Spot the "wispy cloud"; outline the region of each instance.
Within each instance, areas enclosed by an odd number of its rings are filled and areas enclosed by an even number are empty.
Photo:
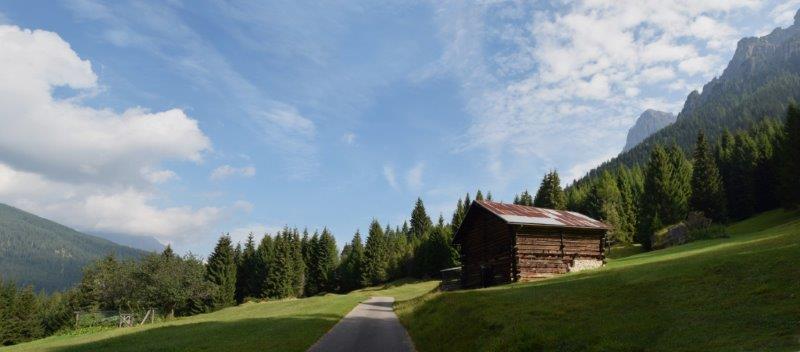
[[[196,85],[227,99],[233,98],[237,106],[249,120],[245,122],[267,143],[283,154],[287,175],[294,178],[301,178],[313,173],[317,166],[314,122],[300,113],[296,107],[272,98],[234,69],[223,54],[208,42],[176,13],[181,9],[169,4],[143,3],[128,4],[120,3],[106,4],[91,0],[72,0],[68,2],[75,15],[86,20],[99,21],[107,26],[101,37],[116,46],[141,49],[163,60]]]
[[[394,169],[392,166],[388,165],[384,165],[383,168],[383,173],[384,177],[389,185],[394,189],[397,190],[399,186],[398,185]]]
[[[420,190],[423,184],[423,175],[425,164],[421,162],[409,169],[406,175],[406,183],[409,189],[416,191]]]
[[[688,91],[664,96],[663,92],[674,92],[674,81],[702,82],[719,73],[724,63],[719,57],[732,51],[740,33],[724,23],[729,13],[753,11],[761,5],[756,1],[693,2],[671,1],[649,2],[633,1],[578,1],[561,3],[555,8],[537,3],[436,1],[439,35],[447,45],[439,61],[419,73],[419,79],[444,74],[454,75],[459,80],[473,121],[455,150],[462,151],[480,148],[496,185],[552,167],[565,169],[612,155],[620,150],[627,129],[646,103],[656,98],[669,99],[672,106],[684,99]],[[683,88],[698,83],[684,83]]]
[[[221,180],[233,176],[250,177],[255,176],[256,172],[255,167],[251,166],[238,167],[233,167],[229,165],[223,165],[214,169],[209,177],[213,180]]]

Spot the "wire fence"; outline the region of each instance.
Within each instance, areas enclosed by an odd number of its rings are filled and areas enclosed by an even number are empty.
[[[157,309],[149,309],[141,311],[100,310],[90,309],[75,311],[75,328],[96,327],[127,327],[152,323],[163,320],[157,313]]]

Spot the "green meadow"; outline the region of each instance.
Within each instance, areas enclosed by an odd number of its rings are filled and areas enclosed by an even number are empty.
[[[397,304],[398,313],[420,351],[796,351],[800,350],[800,215],[796,212],[772,211],[729,226],[730,238],[700,241],[663,250],[637,254],[637,249],[618,251],[629,256],[616,256],[602,269],[530,283],[520,283],[484,289],[430,294]]]

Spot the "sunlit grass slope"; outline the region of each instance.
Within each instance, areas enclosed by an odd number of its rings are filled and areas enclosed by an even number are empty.
[[[438,285],[437,281],[411,283],[407,282],[397,282],[382,287],[365,289],[345,295],[328,295],[309,298],[245,304],[212,313],[177,319],[173,321],[139,327],[115,329],[73,336],[55,336],[11,347],[0,351],[195,351],[304,351],[361,301],[371,296],[393,296],[398,300],[408,300],[433,290]]]
[[[773,211],[729,226],[731,238],[701,241],[668,249],[613,259],[603,269],[531,283],[522,283],[484,289],[431,294],[397,304],[398,313],[420,351],[800,351],[800,212]]]

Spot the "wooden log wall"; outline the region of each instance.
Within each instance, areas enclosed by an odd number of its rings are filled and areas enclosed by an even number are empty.
[[[540,228],[523,226],[517,227],[514,251],[517,259],[515,276],[517,280],[526,280],[549,277],[569,272],[570,267],[575,259],[587,259],[604,260],[602,241],[604,232],[600,230],[591,230],[556,228]]]
[[[461,252],[463,283],[465,287],[480,287],[483,283],[481,266],[489,267],[493,276],[493,284],[510,283],[514,278],[514,271],[515,259],[512,251],[514,244],[511,230],[505,222],[481,207],[475,207],[476,214],[471,214],[465,221],[469,222],[462,225],[468,231],[462,234]]]

